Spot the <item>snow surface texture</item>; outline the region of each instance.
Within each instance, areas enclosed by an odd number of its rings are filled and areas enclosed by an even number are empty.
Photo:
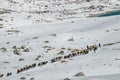
[[[100,17],[95,17],[87,18],[91,14],[96,15],[94,14],[99,14],[104,13],[109,11],[118,10],[120,6],[118,1],[113,0],[109,1],[105,0],[93,0],[89,2],[84,1],[80,0],[73,1],[67,0],[45,0],[47,1],[41,0],[1,0],[0,3],[0,74],[3,73],[4,75],[0,80],[63,80],[67,79],[74,80],[119,80],[120,78],[120,40],[120,16]],[[80,56],[62,60],[65,62],[59,61],[54,63],[50,63],[50,62],[46,65],[40,67],[36,66],[36,67],[25,71],[18,74],[16,74],[17,69],[21,68],[27,65],[44,61],[48,61],[53,58],[58,56],[62,56],[66,55],[70,53],[67,49],[69,48],[74,49],[84,49],[88,45],[92,45],[97,44],[97,46],[100,42],[102,48],[98,48],[96,52],[92,51],[85,55],[78,55]],[[101,9],[97,8],[89,7],[92,5],[96,6],[101,5],[105,7]],[[78,72],[83,72],[85,76],[75,76]],[[17,48],[19,54],[14,53],[15,45]],[[57,54],[63,49],[61,48],[65,48],[63,54]],[[13,74],[10,77],[5,75],[10,72]],[[46,45],[50,48],[45,48]],[[114,3],[110,1],[115,1]],[[46,23],[48,24],[41,24]]]

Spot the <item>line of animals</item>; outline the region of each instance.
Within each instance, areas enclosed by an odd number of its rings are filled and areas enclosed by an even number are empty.
[[[95,53],[98,48],[99,47],[101,47],[101,44],[98,45],[98,46],[96,45],[87,46],[86,49],[81,50],[77,49],[71,50],[71,53],[63,56],[56,57],[54,58],[49,61],[45,61],[38,63],[34,63],[30,65],[28,65],[19,69],[17,69],[16,73],[18,74],[24,71],[26,71],[32,68],[36,68],[34,67],[39,66],[37,67],[45,65],[49,62],[52,63],[65,59],[66,59],[80,55],[84,55],[89,53],[89,52],[93,50]],[[10,72],[6,74],[7,77],[12,75],[12,73]],[[1,74],[0,72],[0,77],[1,79],[4,75],[5,74]]]

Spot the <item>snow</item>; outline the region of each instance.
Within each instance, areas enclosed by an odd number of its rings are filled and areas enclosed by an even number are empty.
[[[1,0],[0,4],[0,9],[1,11],[4,7],[6,9],[15,10],[16,12],[1,14],[0,16],[3,20],[0,24],[3,24],[3,28],[0,29],[0,73],[3,73],[4,75],[0,80],[20,80],[21,76],[26,78],[26,80],[30,80],[30,78],[34,78],[36,80],[65,80],[63,79],[68,78],[71,80],[119,80],[120,76],[120,60],[120,53],[119,55],[120,49],[120,35],[119,37],[120,31],[120,15],[115,16],[103,17],[91,17],[89,18],[85,15],[87,15],[94,12],[85,12],[81,13],[80,11],[84,7],[88,8],[91,4],[102,5],[106,6],[104,11],[102,12],[95,12],[98,13],[104,13],[110,10],[112,11],[116,10],[113,8],[119,9],[119,6],[113,6],[119,3],[120,2],[116,0],[116,3],[112,4],[101,1],[101,3],[98,3],[98,1],[94,0],[89,3],[90,2],[85,2],[76,4],[74,1],[70,2],[68,2],[64,0],[61,1],[57,0],[56,1],[50,0],[42,1],[36,0],[36,2],[33,1],[33,3],[28,3],[30,2],[22,3],[25,1],[21,0],[16,0],[16,8],[14,8],[13,4],[10,4],[13,6],[7,8],[1,3],[6,2],[8,2],[7,6],[10,3],[9,0]],[[66,61],[67,62],[62,63],[59,61],[52,63],[50,61],[51,59],[60,55],[62,56],[66,55],[70,53],[71,52],[66,49],[70,48],[75,49],[85,49],[87,45],[94,45],[94,44],[98,45],[100,43],[102,48],[98,48],[96,52],[94,54],[94,51],[90,51],[89,54],[84,55],[80,55],[76,57],[73,57],[69,59],[62,59]],[[29,13],[28,8],[30,6],[34,3],[35,4],[39,3],[37,2],[43,3],[43,7],[46,3],[49,7],[50,6],[48,10],[52,9],[54,13],[36,14]],[[48,61],[48,64],[40,67],[36,66],[37,67],[22,72],[18,74],[16,74],[17,69],[18,69],[30,64],[37,63],[37,64],[42,61]],[[17,46],[17,48],[19,48],[23,45],[31,51],[27,52],[24,52],[21,48],[20,51],[20,55],[18,55],[14,54],[13,49],[14,51],[13,46]],[[69,15],[64,15],[60,12],[65,9],[67,9],[67,10],[71,9],[71,11],[80,13],[80,14]],[[86,76],[76,77],[74,75],[82,71],[85,75]],[[45,46],[49,46],[53,48],[55,48],[48,51],[47,52],[47,48],[42,48]],[[57,20],[57,18],[60,13],[64,19],[62,20]],[[66,48],[63,55],[57,53],[61,52],[61,48]],[[11,76],[7,76],[5,75],[9,72],[13,72]],[[52,7],[58,4],[62,4],[61,7]],[[114,43],[113,45],[103,46],[104,44],[108,44],[110,43]],[[40,60],[35,60],[40,54],[42,56],[38,59]],[[21,4],[23,5],[21,10],[21,6],[17,8],[17,6]],[[27,20],[28,15],[32,15],[33,16],[28,19]],[[72,38],[75,41],[67,41]],[[4,53],[3,49],[3,47],[7,49]],[[40,22],[35,22],[36,20],[40,20]],[[45,41],[49,41],[49,43],[45,43]],[[21,62],[20,59],[25,59]],[[35,9],[31,11],[33,11],[38,8],[32,8]],[[86,11],[91,11],[88,9],[86,9]],[[60,8],[63,6],[65,8]],[[41,9],[41,11],[44,10],[45,9]],[[23,11],[20,13],[18,12]],[[78,4],[79,8],[77,6]],[[74,17],[76,18],[71,18]]]

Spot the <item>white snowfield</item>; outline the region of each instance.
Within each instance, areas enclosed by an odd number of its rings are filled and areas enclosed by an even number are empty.
[[[16,12],[1,14],[0,15],[0,76],[3,74],[5,75],[1,77],[0,78],[0,80],[120,80],[120,15],[115,16],[103,17],[95,17],[87,18],[86,13],[80,13],[76,18],[72,18],[72,14],[70,17],[70,20],[68,15],[64,15],[64,20],[56,20],[57,16],[54,16],[53,13],[49,14],[50,13],[39,14],[41,15],[35,14],[37,15],[28,12],[24,9],[30,9],[24,7],[30,7],[28,6],[34,4],[32,3],[27,2],[23,4],[24,1],[32,1],[36,4],[33,0],[19,0],[15,2],[11,2],[16,4],[16,6],[20,6],[18,5],[21,4],[22,8],[20,7],[5,7],[3,3],[4,1],[10,3],[8,2],[13,0],[1,0],[0,5],[0,10],[9,9],[15,11],[16,9]],[[115,1],[113,0],[109,1],[109,3],[105,3],[106,0],[102,1],[102,0],[99,1],[103,2],[98,4],[99,0],[92,0],[89,4],[89,2],[86,2],[80,3],[79,0],[75,0],[79,2],[77,3],[73,1],[67,2],[67,0],[55,0],[57,5],[60,1],[61,2],[60,4],[66,4],[66,6],[64,5],[64,8],[59,7],[55,7],[55,10],[53,9],[48,9],[55,11],[55,15],[62,14],[60,13],[57,14],[57,10],[60,10],[68,8],[73,9],[79,12],[79,8],[78,10],[76,10],[77,5],[86,6],[90,6],[94,1],[97,5],[102,4],[106,6],[105,10],[99,13],[102,13],[107,12],[107,8],[109,12],[110,11],[119,9],[119,1],[115,0],[116,4],[111,3],[111,1]],[[91,45],[98,45],[100,42],[101,46],[94,52],[93,50],[88,53],[89,54],[82,55],[82,54],[77,56],[65,59],[63,59],[53,63],[52,64],[50,60],[56,57],[60,56],[64,56],[71,53],[68,49],[78,49],[82,50]],[[39,66],[37,65],[36,67],[23,71],[17,74],[17,70],[22,68],[28,65],[35,63],[37,64],[44,61],[48,61],[47,65]],[[45,0],[47,1],[39,0],[35,0],[46,4],[50,6],[54,3],[54,0]],[[83,76],[75,76],[76,74],[81,72],[85,75]],[[47,19],[47,22],[41,21],[41,17],[44,17],[44,19]],[[7,77],[7,73],[12,73],[12,75],[8,76]],[[34,20],[40,20],[40,22],[34,22]],[[72,6],[75,5],[74,7],[67,7],[68,6]],[[33,8],[33,12],[37,8]],[[27,15],[29,15],[34,15],[31,17]],[[95,8],[93,10],[92,14],[94,12]],[[68,19],[66,19],[65,17],[67,17]],[[43,9],[39,10],[42,11]],[[64,51],[61,53],[59,52]],[[22,12],[20,13],[17,12]],[[44,24],[41,23],[46,23]]]

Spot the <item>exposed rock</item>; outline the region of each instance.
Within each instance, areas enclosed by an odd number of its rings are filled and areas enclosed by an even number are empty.
[[[26,78],[25,77],[21,77],[20,80],[26,80]]]
[[[68,39],[68,41],[74,41],[74,39]]]
[[[44,41],[44,43],[49,43],[49,41]]]
[[[75,75],[76,76],[84,76],[86,75],[82,72],[80,72]]]
[[[35,80],[33,76],[32,78],[29,79],[31,80]]]
[[[26,48],[22,51],[25,52],[30,52],[29,48]]]
[[[71,80],[69,78],[65,78],[64,80]]]

